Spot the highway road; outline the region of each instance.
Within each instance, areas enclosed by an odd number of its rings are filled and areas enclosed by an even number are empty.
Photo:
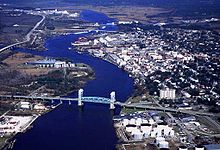
[[[44,21],[46,17],[43,15],[42,14],[42,18],[34,27],[26,36],[26,42],[30,41],[31,37],[30,37],[36,29],[38,27],[39,27],[40,24]]]
[[[23,44],[30,41],[31,37],[31,36],[36,29],[38,27],[39,27],[40,24],[45,20],[45,16],[42,16],[42,18],[31,30],[26,36],[24,41],[15,43],[4,47],[0,49],[0,53],[6,50],[21,44]]]
[[[4,117],[10,110],[7,111],[3,114],[0,116],[0,118]]]
[[[206,119],[218,129],[220,130],[220,124],[218,123],[214,120],[208,116],[204,116],[205,118]]]
[[[129,104],[117,101],[115,101],[114,104],[123,107],[133,108],[142,109],[146,109],[157,110],[167,112],[172,112],[188,114],[193,115],[210,116],[220,117],[220,115],[219,113],[217,114],[205,112],[196,111],[188,110],[180,110],[172,108],[168,108],[160,106],[152,106],[146,105],[139,103],[133,103]],[[78,101],[78,98],[74,98],[60,97],[43,97],[39,96],[37,97],[33,96],[29,96],[11,95],[0,95],[0,97],[10,98],[25,99],[36,99],[47,100],[51,100],[70,101]],[[109,98],[99,97],[83,97],[82,101],[96,103],[106,104],[110,104],[110,100]]]
[[[205,112],[196,111],[188,110],[180,110],[172,108],[161,107],[157,106],[149,106],[138,103],[124,104],[126,103],[117,102],[114,104],[119,105],[123,107],[138,108],[143,109],[147,109],[158,110],[166,112],[173,112],[182,113],[194,115],[210,116],[213,116],[220,117],[220,114],[216,114]]]

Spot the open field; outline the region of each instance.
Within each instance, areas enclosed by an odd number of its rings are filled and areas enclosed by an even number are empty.
[[[34,26],[41,18],[41,16],[31,15],[25,13],[21,13],[13,11],[2,11],[1,9],[0,14],[0,44],[11,44],[15,43],[19,41],[23,41],[26,35]]]
[[[4,51],[1,58],[1,66],[0,79],[1,77],[0,86],[0,94],[17,94],[26,95],[32,93],[37,90],[38,93],[49,94],[62,95],[71,91],[76,90],[80,87],[84,85],[86,81],[92,79],[93,75],[94,75],[92,69],[88,66],[84,64],[78,64],[74,67],[66,68],[66,74],[64,77],[64,68],[48,67],[42,67],[27,65],[26,63],[30,62],[34,62],[40,60],[44,60],[44,58],[39,56],[35,56],[28,54],[18,52]],[[39,92],[38,89],[43,89]]]

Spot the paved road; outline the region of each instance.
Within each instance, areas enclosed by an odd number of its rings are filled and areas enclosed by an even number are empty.
[[[187,130],[179,119],[177,119],[169,112],[165,113],[170,117],[172,121],[176,121],[175,122],[180,128],[189,138],[190,140],[194,138],[193,137],[192,133]],[[154,98],[153,99],[154,103],[158,105],[159,107],[163,108],[163,106],[159,104],[157,100]]]
[[[151,106],[145,105],[138,103],[133,103],[129,104],[116,101],[114,104],[117,105],[124,107],[137,108],[143,109],[147,109],[158,110],[166,112],[173,112],[189,114],[194,115],[211,116],[213,116],[220,117],[220,113],[216,114],[205,112],[196,111],[186,110],[181,110],[170,108],[163,107],[157,106]],[[31,96],[19,96],[14,95],[13,97],[16,98],[31,99],[54,100],[69,101],[78,101],[78,98],[74,98],[58,97],[43,97],[37,96],[39,97]],[[83,97],[82,101],[95,103],[110,104],[110,100],[109,98],[99,97]],[[11,97],[13,96],[11,95],[0,95],[0,97],[12,98]]]
[[[38,27],[39,27],[40,24],[44,21],[46,17],[44,16],[42,16],[42,18],[34,27],[26,36],[26,42],[30,41],[31,38],[30,37],[36,29]]]
[[[0,118],[4,117],[10,110],[7,111],[3,114],[0,116]]]
[[[0,53],[12,47],[22,44],[28,42],[26,41],[22,41],[24,42],[20,42],[13,44],[9,45],[0,49]]]
[[[220,130],[220,124],[208,116],[204,116],[205,118],[206,119]]]
[[[28,96],[33,96],[39,91],[45,87],[45,85],[44,85],[40,87],[29,94]]]
[[[12,47],[25,43],[30,41],[31,37],[31,36],[37,27],[45,20],[45,16],[42,16],[42,18],[34,27],[26,36],[24,41],[15,43],[7,46],[0,49],[0,53]]]
[[[147,109],[158,110],[168,112],[175,112],[188,114],[195,115],[211,116],[215,116],[220,117],[220,114],[216,114],[205,112],[194,111],[188,110],[181,110],[170,108],[155,106],[149,106],[138,103],[127,104],[119,102],[114,103],[123,107],[130,107],[143,109]]]

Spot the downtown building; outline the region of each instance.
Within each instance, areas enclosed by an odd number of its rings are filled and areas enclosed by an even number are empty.
[[[160,99],[175,99],[176,97],[176,90],[175,89],[171,89],[168,88],[160,90]]]

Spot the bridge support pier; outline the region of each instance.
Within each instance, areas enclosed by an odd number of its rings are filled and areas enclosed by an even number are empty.
[[[83,106],[82,98],[83,96],[83,91],[85,90],[81,89],[78,91],[78,105],[79,107]]]
[[[110,102],[110,108],[111,110],[115,109],[114,102],[115,104],[115,92],[113,92],[115,91],[111,92],[110,97],[111,97]]]

